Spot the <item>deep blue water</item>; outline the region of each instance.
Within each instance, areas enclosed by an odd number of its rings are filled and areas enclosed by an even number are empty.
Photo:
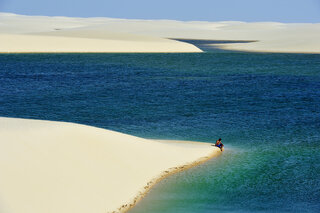
[[[0,54],[0,116],[43,119],[81,123],[114,130],[147,138],[176,139],[212,142],[221,137],[227,149],[223,155],[200,166],[172,176],[156,186],[145,199],[130,212],[201,212],[320,212],[320,55],[304,54],[268,54],[217,52],[195,54]]]

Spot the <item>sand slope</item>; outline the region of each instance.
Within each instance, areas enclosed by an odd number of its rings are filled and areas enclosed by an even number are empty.
[[[149,38],[147,42],[139,40],[121,39],[123,40],[102,39],[98,39],[64,36],[28,35],[0,34],[0,41],[4,41],[0,46],[0,52],[5,53],[49,53],[47,52],[68,53],[79,52],[88,53],[92,52],[99,53],[110,52],[108,53],[135,52],[133,53],[142,52],[159,52],[201,52],[199,49],[190,44],[166,39],[153,39]]]
[[[272,22],[264,22],[250,23],[233,21],[217,22],[192,21],[188,22],[168,20],[136,20],[105,18],[81,18],[59,17],[31,16],[25,16],[6,13],[0,13],[0,52],[202,52],[196,47],[187,43],[169,40],[168,38],[202,39],[213,40],[253,40],[258,42],[237,44],[217,45],[221,48],[248,51],[314,53],[320,53],[320,23],[314,24],[288,24]]]
[[[118,32],[102,23],[109,19],[91,19],[75,18],[53,17],[42,17],[22,16],[4,13],[0,13],[0,52],[5,53],[51,52],[202,52],[200,49],[190,44],[149,35],[135,35],[131,33]]]
[[[196,161],[203,157],[219,154],[220,150],[205,143],[189,143],[185,142],[175,143],[148,140],[120,133],[78,124],[24,119],[0,118],[0,213],[68,213],[72,212],[83,213],[102,213],[115,211],[123,205],[132,203],[134,198],[144,191],[144,187],[152,180],[167,171],[172,171],[172,168]]]

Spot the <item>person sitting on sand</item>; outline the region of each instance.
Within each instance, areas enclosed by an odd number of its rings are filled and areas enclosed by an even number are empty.
[[[219,138],[216,142],[215,146],[220,148],[221,151],[223,151],[223,148],[224,146],[221,141],[221,138]]]

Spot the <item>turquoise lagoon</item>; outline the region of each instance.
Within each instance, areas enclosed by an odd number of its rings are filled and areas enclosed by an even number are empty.
[[[75,122],[109,129],[147,138],[185,140],[213,142],[221,136],[226,149],[222,156],[213,159],[197,167],[171,176],[155,186],[145,198],[129,212],[175,213],[196,212],[202,213],[217,212],[320,212],[320,55],[312,54],[290,54],[242,53],[222,51],[191,54],[0,54],[0,116]]]

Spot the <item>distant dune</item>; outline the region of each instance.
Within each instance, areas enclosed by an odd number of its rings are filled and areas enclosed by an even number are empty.
[[[213,22],[193,21],[189,22],[166,20],[135,20],[104,18],[80,18],[58,17],[32,16],[26,16],[4,13],[0,13],[0,52],[201,52],[201,50],[193,45],[183,42],[167,39],[169,38],[188,39],[257,41],[250,43],[241,43],[215,44],[214,46],[218,48],[243,51],[266,52],[320,53],[320,24],[289,24],[270,22],[259,22],[255,23],[237,22]]]
[[[125,32],[118,32],[107,26],[108,20],[103,18],[97,19],[66,18],[60,17],[32,17],[1,13],[0,16],[0,52],[5,53],[27,53],[34,52],[38,53],[55,52],[115,52],[202,52],[200,49],[191,44],[154,36],[144,35],[137,35]]]
[[[117,212],[126,210],[136,203],[150,187],[160,179],[173,172],[185,169],[221,153],[219,149],[207,143],[202,143],[167,141],[159,141],[149,140],[103,129],[71,123],[9,118],[1,117],[0,123],[0,213],[7,213],[85,213],[92,212],[96,213]]]

